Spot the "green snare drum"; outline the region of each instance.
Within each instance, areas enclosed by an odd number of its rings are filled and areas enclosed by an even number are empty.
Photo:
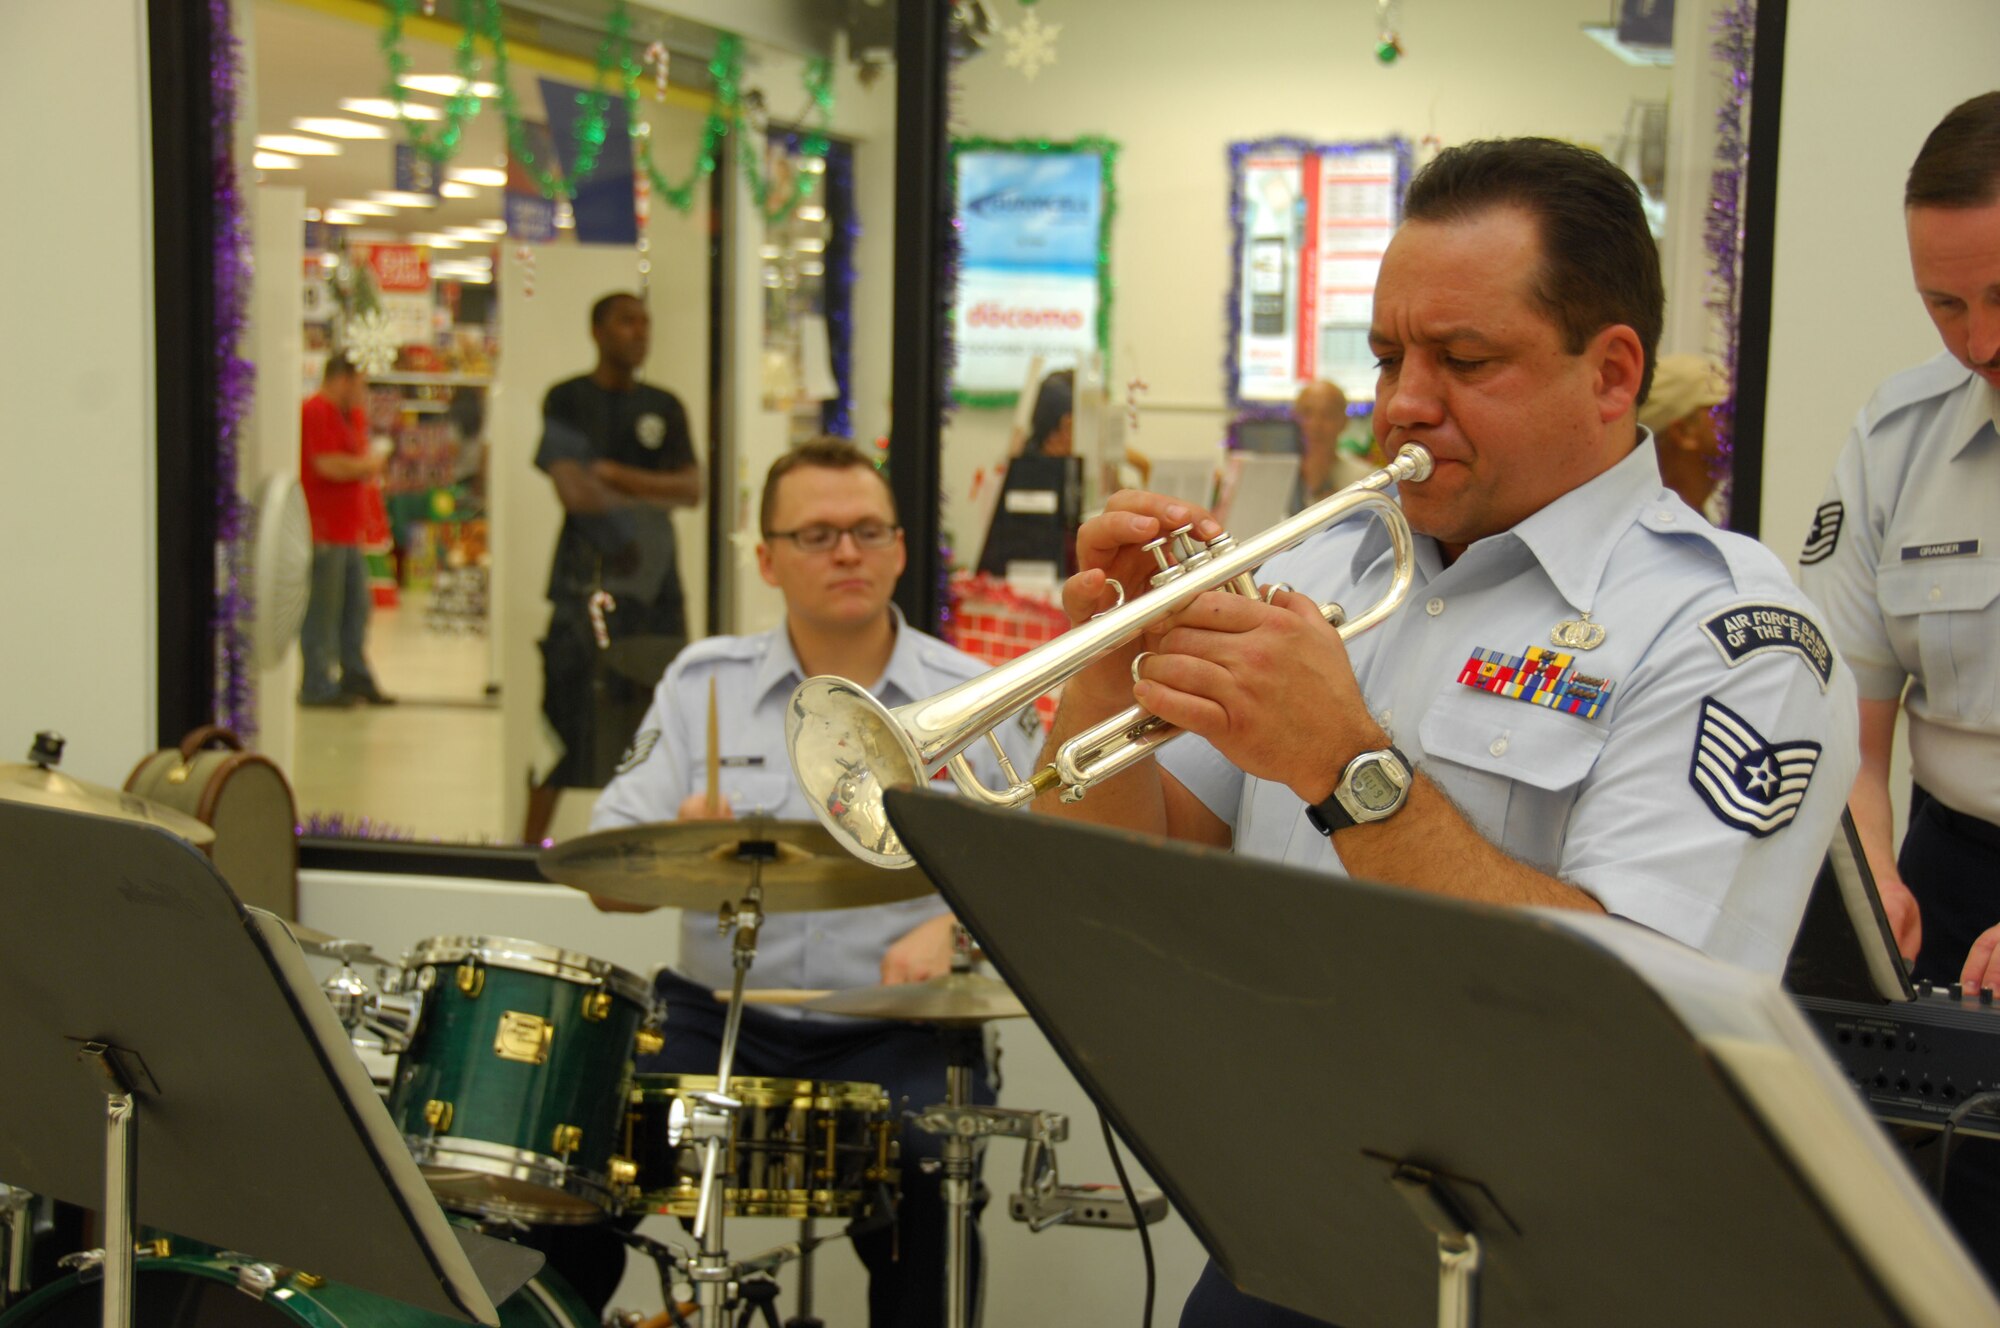
[[[141,1257],[136,1261],[133,1288],[133,1322],[146,1328],[465,1328],[460,1322],[346,1286],[238,1257],[198,1251]],[[0,1317],[0,1328],[101,1328],[102,1280],[94,1271],[87,1282],[72,1274],[43,1288]],[[499,1307],[502,1328],[596,1328],[596,1317],[559,1276],[547,1267]]]
[[[616,1154],[634,1055],[658,1049],[658,1008],[648,983],[629,972],[580,953],[508,938],[445,935],[420,942],[406,959],[399,987],[420,994],[422,1006],[408,1046],[400,1057],[388,1107],[441,1204],[458,1211],[541,1223],[570,1224],[597,1221],[622,1205],[636,1174],[632,1162]]]
[[[870,1213],[884,1187],[893,1191],[898,1184],[896,1123],[884,1088],[869,1083],[732,1076],[728,1095],[742,1103],[721,1167],[726,1214],[747,1217],[854,1217]],[[636,1077],[626,1118],[625,1152],[637,1164],[642,1203],[656,1212],[691,1218],[698,1210],[703,1149],[682,1139],[679,1123],[695,1106],[694,1095],[713,1092],[717,1081],[714,1075],[646,1074]]]

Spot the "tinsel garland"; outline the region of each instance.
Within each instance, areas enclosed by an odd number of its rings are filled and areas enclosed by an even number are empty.
[[[802,175],[785,198],[771,204],[772,180],[759,168],[741,87],[741,41],[734,35],[722,33],[709,69],[716,88],[703,128],[702,141],[687,179],[677,185],[667,180],[655,162],[650,136],[641,132],[639,88],[645,57],[630,37],[631,22],[626,0],[612,0],[605,35],[597,47],[592,86],[577,95],[583,111],[573,129],[575,149],[572,168],[565,177],[539,162],[530,145],[512,86],[510,63],[500,0],[458,0],[462,31],[455,48],[455,69],[462,83],[447,103],[444,122],[434,132],[402,113],[408,95],[401,82],[411,64],[403,50],[403,31],[411,0],[386,0],[386,18],[380,42],[389,74],[387,94],[396,105],[409,143],[441,167],[462,145],[464,123],[479,112],[480,99],[470,90],[479,73],[477,47],[482,38],[493,53],[493,74],[510,150],[546,199],[574,199],[577,188],[596,172],[607,140],[608,109],[613,96],[623,96],[640,166],[657,196],[683,215],[692,211],[697,187],[716,167],[724,138],[734,134],[739,158],[755,202],[769,223],[781,222],[815,188],[815,175]],[[817,58],[807,61],[802,78],[818,125],[805,134],[800,153],[823,157],[832,116],[833,74],[831,60]]]
[[[1720,357],[1727,376],[1729,397],[1710,410],[1718,446],[1711,476],[1719,481],[1723,510],[1728,511],[1734,451],[1743,225],[1741,212],[1743,183],[1747,159],[1746,108],[1754,67],[1755,0],[1739,0],[1716,15],[1712,53],[1725,68],[1730,85],[1717,113],[1715,157],[1704,233],[1709,262],[1708,307],[1715,316],[1720,339]]]
[[[1412,173],[1413,157],[1409,142],[1401,138],[1367,142],[1324,143],[1302,138],[1282,136],[1231,142],[1225,150],[1230,179],[1229,201],[1231,273],[1225,313],[1224,397],[1230,411],[1242,411],[1245,418],[1274,418],[1286,413],[1285,408],[1246,402],[1241,398],[1239,347],[1242,329],[1243,291],[1243,258],[1245,250],[1245,163],[1252,154],[1288,152],[1298,155],[1347,156],[1364,152],[1393,151],[1396,167],[1395,215],[1391,217],[1392,224],[1400,220],[1402,201]],[[1230,429],[1231,446],[1235,443],[1235,426]]]
[[[1095,258],[1099,297],[1094,333],[1107,383],[1110,379],[1110,330],[1114,288],[1111,272],[1111,239],[1117,204],[1115,169],[1120,147],[1112,140],[1098,136],[1086,136],[1066,141],[1039,139],[998,140],[980,137],[953,138],[951,149],[951,167],[948,191],[951,198],[957,198],[958,159],[963,152],[992,151],[1046,154],[1092,152],[1099,156],[1102,206]],[[975,408],[1003,408],[1014,405],[1019,394],[1011,391],[952,393],[957,404]],[[954,237],[962,229],[954,208]],[[945,312],[948,329],[950,308]]]
[[[946,185],[935,202],[943,214],[938,278],[934,293],[938,332],[938,418],[933,442],[941,458],[944,436],[957,405],[953,385],[958,364],[958,348],[952,312],[957,303],[963,256],[963,227],[956,208],[956,151],[948,149]],[[946,497],[942,483],[934,497],[937,535],[935,576],[936,633],[949,641],[954,631],[950,577],[955,555],[954,538],[945,518]],[[964,104],[960,70],[972,47],[956,41],[948,43],[944,95],[945,130],[955,142],[961,128],[957,109]]]
[[[854,255],[862,227],[855,208],[852,147],[844,143],[830,143],[825,156],[825,193],[828,216],[836,224],[824,255],[824,316],[827,323],[831,367],[838,394],[821,405],[821,431],[831,437],[853,438],[852,344],[853,340],[852,304],[856,272]],[[787,132],[781,140],[786,152],[797,151],[801,140],[796,132]]]
[[[378,821],[365,815],[350,817],[346,813],[309,811],[294,829],[300,838],[325,839],[356,839],[386,842],[413,842],[417,838],[410,829]]]
[[[256,734],[255,685],[247,625],[253,612],[246,565],[249,510],[239,493],[241,427],[254,392],[255,364],[239,354],[252,272],[242,196],[239,190],[234,155],[240,69],[239,45],[232,28],[230,0],[210,0],[210,159],[213,221],[213,308],[212,339],[217,385],[215,464],[216,542],[216,585],[211,627],[216,652],[215,721],[249,743]]]

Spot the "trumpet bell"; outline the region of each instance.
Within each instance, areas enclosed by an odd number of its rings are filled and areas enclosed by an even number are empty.
[[[832,675],[807,679],[793,694],[786,718],[787,745],[794,774],[819,819],[854,854],[878,867],[907,869],[914,863],[887,818],[884,792],[888,787],[921,787],[926,781],[926,767],[915,745],[893,713],[859,684]]]

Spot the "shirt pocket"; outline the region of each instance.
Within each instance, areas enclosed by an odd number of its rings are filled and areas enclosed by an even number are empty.
[[[775,770],[767,766],[723,766],[719,772],[721,789],[734,815],[740,817],[758,812],[783,817],[787,812],[786,804],[795,787],[789,767]],[[705,789],[707,777],[705,760],[692,762],[687,787],[697,794]]]
[[[1928,711],[1933,717],[1981,724],[1993,717],[2000,693],[2000,611],[1994,604],[2000,597],[2000,559],[1945,560],[1941,559],[1894,565],[1877,570],[1877,596],[1893,643],[1914,642]]]
[[[1566,822],[1580,784],[1593,768],[1607,736],[1602,724],[1473,688],[1451,688],[1429,708],[1419,727],[1423,772],[1438,784],[1485,839],[1539,869],[1553,871],[1559,860]]]

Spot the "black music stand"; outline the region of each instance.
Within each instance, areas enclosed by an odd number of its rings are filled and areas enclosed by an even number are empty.
[[[1486,1328],[1636,1328],[1823,1323],[1865,1328],[2000,1320],[2000,1306],[1773,979],[1725,966],[1618,919],[1483,907],[1040,818],[987,811],[938,794],[890,791],[894,826],[1092,1096],[1105,1108],[1227,1274],[1249,1293],[1351,1328],[1470,1322],[1473,1297]]]
[[[129,1320],[133,1226],[143,1223],[348,1284],[440,1314],[497,1326],[496,1303],[516,1291],[543,1263],[539,1253],[448,1224],[291,938],[274,916],[246,911],[204,856],[164,830],[97,816],[0,801],[6,907],[0,938],[0,1178],[19,1186],[104,1213],[106,1324]]]

